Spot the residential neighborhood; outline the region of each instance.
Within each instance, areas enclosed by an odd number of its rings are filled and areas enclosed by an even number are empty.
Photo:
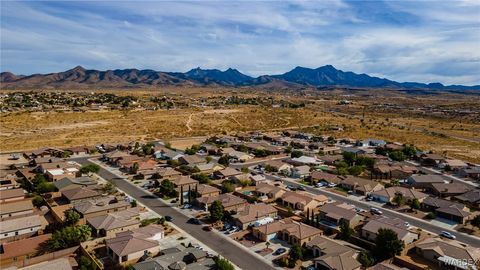
[[[253,132],[227,136],[212,136],[199,145],[194,144],[184,149],[175,149],[166,141],[134,142],[126,144],[85,146],[66,149],[46,148],[15,154],[4,154],[7,164],[3,164],[0,194],[1,269],[42,269],[57,267],[64,269],[224,269],[226,263],[235,268],[252,269],[243,265],[256,265],[258,269],[434,269],[477,269],[480,258],[480,199],[478,165],[419,150],[413,146],[373,139],[357,141],[345,138],[332,138],[289,130],[272,133]]]

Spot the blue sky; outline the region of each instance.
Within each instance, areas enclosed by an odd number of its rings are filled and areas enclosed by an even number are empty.
[[[1,1],[1,71],[9,71],[19,74],[58,72],[80,65],[90,69],[108,69],[125,68],[152,69],[164,71],[186,71],[195,67],[224,69],[232,67],[252,76],[283,73],[297,66],[314,67],[330,64],[340,69],[378,76],[400,81],[439,82],[446,84],[480,84],[480,1],[356,1],[321,1],[211,1],[178,1],[174,2],[162,1],[60,1],[54,2],[32,1]]]

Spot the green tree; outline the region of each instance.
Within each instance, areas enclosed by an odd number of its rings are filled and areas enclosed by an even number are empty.
[[[93,173],[98,173],[100,170],[100,166],[96,164],[86,164],[88,165],[83,165],[80,169],[80,173],[84,174]]]
[[[88,240],[91,235],[91,230],[90,226],[86,225],[80,225],[76,226],[68,226],[62,229],[58,230],[54,232],[51,239],[47,243],[47,247],[52,251],[54,251],[71,247],[78,245],[82,242]]]
[[[350,166],[354,165],[356,160],[356,155],[354,153],[348,152],[344,152],[343,154],[343,158],[346,163]]]
[[[222,193],[229,193],[234,191],[235,190],[235,186],[231,183],[227,181],[224,181],[222,184],[221,191],[222,189]]]
[[[36,187],[36,192],[40,193],[38,194],[43,194],[55,191],[56,189],[55,185],[51,182],[40,182]]]
[[[416,155],[417,151],[416,147],[412,145],[405,145],[403,149],[402,150],[403,154],[407,157],[410,158]]]
[[[399,194],[398,194],[393,198],[393,202],[398,206],[403,206],[405,203],[405,199],[403,195]]]
[[[229,157],[227,156],[223,156],[219,158],[218,163],[224,166],[228,166],[229,164]]]
[[[218,257],[217,257],[214,259],[215,263],[215,269],[218,270],[235,270],[235,267],[226,259]]]
[[[96,270],[97,268],[97,264],[94,263],[89,257],[81,255],[79,262],[79,269],[82,270]]]
[[[116,191],[115,185],[109,182],[107,183],[102,187],[102,191],[105,193],[112,194],[116,193],[117,189]]]
[[[79,221],[81,217],[79,213],[76,211],[72,209],[69,209],[64,211],[65,219],[65,224],[70,225],[74,225]]]
[[[352,175],[357,176],[363,173],[363,172],[365,168],[362,166],[355,165],[348,168],[348,173]]]
[[[175,186],[174,185],[170,180],[166,179],[162,181],[159,188],[160,193],[165,196],[168,197],[173,198],[171,197],[176,197],[178,196],[178,192],[175,190]]]
[[[214,221],[218,221],[223,219],[224,215],[224,209],[223,205],[220,200],[219,202],[218,200],[212,203],[209,209],[210,215],[212,220]]]
[[[278,168],[275,167],[268,164],[265,166],[265,171],[270,173],[273,172],[278,172]]]
[[[291,259],[294,263],[298,260],[304,259],[303,258],[303,252],[302,248],[298,245],[293,245],[290,250],[289,255],[290,261]]]
[[[208,175],[204,173],[199,173],[192,175],[192,178],[198,181],[200,182],[198,183],[204,184],[208,184],[210,181],[210,179]]]
[[[357,259],[362,265],[362,266],[366,268],[371,266],[375,263],[374,259],[370,253],[371,252],[365,251],[361,251],[357,258]]]
[[[136,200],[132,200],[130,203],[131,207],[137,207],[137,203],[138,204]]]
[[[390,153],[389,156],[392,160],[397,161],[404,161],[406,158],[405,154],[401,151],[394,151]]]
[[[471,221],[470,220],[471,225],[475,227],[480,228],[480,215],[475,216]]]
[[[374,249],[374,255],[377,261],[382,261],[393,257],[396,255],[400,255],[401,251],[404,249],[405,245],[403,241],[398,239],[397,233],[390,229],[382,228],[378,230],[377,236],[375,242],[376,245]]]
[[[32,203],[35,207],[39,207],[45,204],[44,198],[39,195],[35,195],[32,199]]]
[[[343,222],[340,227],[340,230],[339,237],[344,240],[349,240],[352,235],[354,232],[354,231],[349,225],[347,222]]]
[[[415,198],[411,201],[410,206],[410,207],[413,211],[414,208],[416,210],[420,208],[420,201],[416,198]]]
[[[291,158],[298,158],[302,156],[303,156],[303,152],[298,150],[293,150],[291,153]]]

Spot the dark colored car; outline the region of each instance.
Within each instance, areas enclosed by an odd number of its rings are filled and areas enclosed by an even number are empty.
[[[301,186],[299,186],[298,185],[297,190],[303,191],[306,191],[305,187]]]
[[[279,248],[272,254],[275,255],[280,255],[286,252],[286,249],[284,248]]]
[[[203,229],[205,231],[212,231],[213,230],[212,227],[208,226],[204,226]]]
[[[196,218],[190,218],[187,222],[187,223],[199,225],[200,224],[200,220],[199,220]]]
[[[174,219],[170,216],[165,216],[165,220],[169,222],[172,222],[173,220]]]

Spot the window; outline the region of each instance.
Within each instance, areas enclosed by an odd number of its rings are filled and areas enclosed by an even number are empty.
[[[20,234],[19,233],[17,230],[15,233],[16,236]]]

